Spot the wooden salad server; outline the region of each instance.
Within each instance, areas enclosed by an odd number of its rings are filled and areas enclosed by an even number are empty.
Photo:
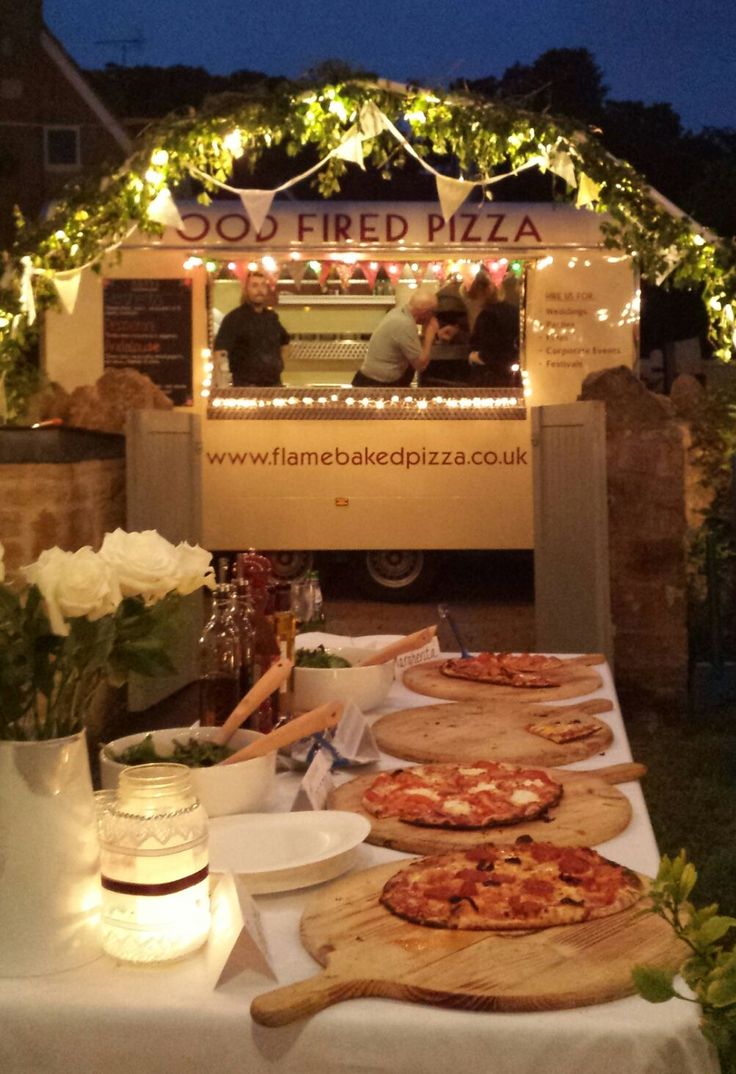
[[[341,702],[333,701],[324,704],[291,720],[236,752],[219,763],[225,765],[243,761],[268,754],[316,733],[336,726],[342,715],[344,706]]]
[[[292,670],[293,662],[286,658],[282,658],[275,662],[271,666],[251,688],[238,703],[225,722],[218,730],[213,740],[219,745],[224,745],[228,742],[232,735],[261,704],[282,685]]]
[[[430,642],[437,632],[437,625],[432,625],[409,635],[365,657],[357,666],[364,667],[377,665],[387,662],[404,653],[420,648]]]

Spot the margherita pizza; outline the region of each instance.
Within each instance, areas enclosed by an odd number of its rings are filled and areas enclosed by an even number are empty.
[[[479,930],[536,929],[576,923],[617,913],[634,904],[643,895],[643,883],[636,873],[606,859],[590,848],[564,847],[535,842],[523,835],[510,848],[490,844],[416,860],[398,872],[385,884],[380,900],[392,913],[414,923],[439,928]]]
[[[553,675],[545,674],[557,670],[563,666],[562,661],[555,657],[528,653],[521,654],[481,652],[474,657],[464,658],[456,658],[445,661],[440,667],[441,673],[447,676],[482,683],[523,688],[553,687],[559,685],[559,681]]]
[[[474,829],[518,823],[539,817],[560,800],[564,789],[543,770],[490,761],[478,761],[471,764],[440,763],[423,765],[382,773],[369,785],[362,798],[362,805],[377,818],[394,818],[417,826],[459,829]]]

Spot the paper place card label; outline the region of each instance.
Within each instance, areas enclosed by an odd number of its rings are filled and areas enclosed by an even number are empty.
[[[379,759],[380,753],[373,733],[362,711],[356,703],[351,701],[347,705],[332,738],[332,745],[339,755],[348,762],[366,764]]]
[[[315,756],[304,775],[292,807],[292,811],[298,811],[307,809],[320,810],[324,809],[329,793],[335,788],[331,773],[333,758],[329,751],[322,749]]]
[[[395,658],[395,667],[397,673],[408,668],[440,657],[440,649],[437,637],[435,636],[427,643],[422,647],[400,655]]]
[[[211,929],[206,952],[208,973],[215,989],[247,970],[277,980],[271,960],[258,909],[242,878],[227,872],[219,880],[211,898]]]

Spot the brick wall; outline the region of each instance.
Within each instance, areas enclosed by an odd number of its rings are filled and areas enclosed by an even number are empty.
[[[19,566],[33,562],[44,549],[57,545],[70,551],[85,545],[99,547],[105,532],[125,526],[126,514],[125,491],[125,459],[117,458],[69,463],[9,463],[0,465],[0,540],[5,548],[5,564],[8,574],[12,575]]]
[[[686,598],[688,491],[694,489],[688,456],[689,428],[679,420],[669,400],[648,391],[629,370],[621,367],[587,377],[581,394],[583,399],[602,399],[606,404],[610,574],[616,684],[624,696],[628,692],[678,706],[686,703],[689,659]]]

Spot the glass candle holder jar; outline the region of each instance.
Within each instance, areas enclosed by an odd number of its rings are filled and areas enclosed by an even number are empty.
[[[206,941],[210,926],[207,832],[207,817],[194,792],[190,769],[181,764],[157,763],[128,767],[121,772],[116,799],[107,803],[99,816],[103,907],[102,948],[116,958],[136,962],[152,962],[179,958],[197,949]]]

